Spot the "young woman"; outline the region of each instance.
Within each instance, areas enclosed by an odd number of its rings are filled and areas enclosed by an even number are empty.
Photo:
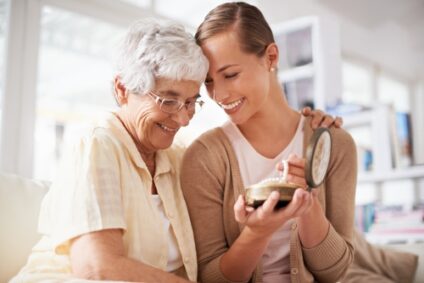
[[[353,258],[354,201],[356,182],[356,149],[352,139],[343,129],[331,129],[333,144],[328,174],[324,183],[310,193],[302,189],[296,190],[292,201],[285,209],[274,210],[279,195],[275,191],[261,207],[253,211],[246,206],[243,196],[244,188],[276,174],[275,165],[285,158],[290,161],[288,181],[304,185],[304,158],[305,148],[313,131],[309,118],[303,117],[288,105],[276,73],[279,60],[279,53],[270,28],[260,11],[254,6],[241,2],[223,4],[212,10],[198,29],[195,37],[209,61],[209,69],[205,84],[209,94],[229,116],[229,122],[202,135],[187,149],[182,166],[182,187],[193,226],[199,267],[199,281],[204,282],[336,282],[344,275]]]

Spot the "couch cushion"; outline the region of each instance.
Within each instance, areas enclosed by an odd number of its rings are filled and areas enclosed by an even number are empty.
[[[18,272],[21,267],[25,264],[31,249],[40,238],[40,236],[37,232],[38,217],[41,201],[49,186],[48,182],[36,181],[12,175],[0,173],[0,225],[1,229],[0,238],[0,282],[6,282],[14,275]]]

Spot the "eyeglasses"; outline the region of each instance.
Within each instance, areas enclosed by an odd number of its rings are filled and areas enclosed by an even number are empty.
[[[151,91],[147,94],[154,99],[155,103],[159,106],[160,110],[166,113],[173,114],[178,112],[184,107],[186,107],[187,111],[194,114],[196,111],[200,111],[200,110],[204,104],[204,101],[197,99],[201,97],[198,93],[195,97],[183,102],[177,99],[168,98],[164,98],[157,95],[153,92]]]

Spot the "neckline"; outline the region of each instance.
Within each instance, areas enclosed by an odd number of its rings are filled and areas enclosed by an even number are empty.
[[[265,160],[269,161],[273,161],[277,159],[286,152],[292,148],[295,141],[296,136],[300,133],[299,132],[303,130],[304,117],[305,116],[301,115],[296,129],[295,133],[290,141],[284,149],[278,153],[275,157],[271,158],[264,156],[257,151],[245,137],[237,126],[237,125],[230,121],[227,121],[227,123],[223,125],[224,129],[227,125],[228,126],[232,127],[237,136],[240,140],[243,143],[253,152],[259,157]],[[225,134],[225,129],[224,132]]]

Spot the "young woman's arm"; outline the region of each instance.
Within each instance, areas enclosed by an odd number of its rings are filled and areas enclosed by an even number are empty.
[[[354,207],[356,187],[357,166],[356,147],[353,140],[350,135],[341,129],[332,129],[332,138],[333,142],[330,165],[325,182],[325,192],[320,192],[319,188],[314,194],[312,209],[307,213],[298,219],[298,229],[299,237],[303,247],[303,254],[304,260],[309,269],[317,280],[321,282],[334,282],[339,281],[353,260],[354,248],[353,243],[354,221]],[[318,194],[325,193],[325,212],[318,201]]]

